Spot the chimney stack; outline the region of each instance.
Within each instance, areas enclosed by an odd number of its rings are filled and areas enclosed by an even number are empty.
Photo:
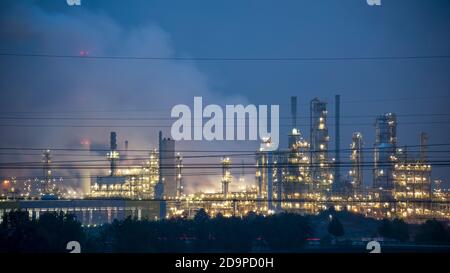
[[[119,155],[117,151],[117,143],[116,134],[115,132],[111,132],[110,135],[110,153],[109,151],[108,157],[110,161],[110,174],[111,176],[115,176],[116,174],[116,170],[117,162],[115,162],[119,159]]]
[[[292,96],[291,99],[291,107],[292,125],[292,129],[297,129],[297,98],[296,96]]]
[[[334,182],[339,190],[343,190],[340,184],[340,95],[335,95],[335,147],[335,177]]]

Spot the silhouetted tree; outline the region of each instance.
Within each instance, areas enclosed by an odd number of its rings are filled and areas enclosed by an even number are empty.
[[[401,219],[394,219],[392,222],[387,219],[383,219],[381,223],[378,228],[378,233],[382,236],[387,238],[391,238],[402,242],[405,242],[409,240],[410,233],[408,224],[406,223]]]
[[[156,222],[140,221],[128,217],[124,220],[120,221],[114,220],[108,231],[107,230],[112,246],[112,250],[115,252],[152,252],[156,251],[158,231],[156,227]]]
[[[11,211],[3,215],[3,221],[0,227],[0,251],[5,252],[40,252],[42,248],[41,240],[42,239],[38,238],[37,229],[35,222],[30,221],[29,218],[28,212],[24,211]]]
[[[28,212],[24,211],[12,211],[4,215],[3,220],[0,230],[0,250],[6,250],[10,252],[66,252],[66,246],[69,241],[77,241],[84,244],[84,233],[80,223],[76,219],[73,215],[61,213],[44,213],[40,215],[39,220],[30,220]]]
[[[428,220],[423,224],[419,226],[417,234],[415,238],[416,242],[425,243],[436,243],[441,244],[447,242],[449,242],[449,236],[448,238],[450,232],[446,229],[442,223],[438,221],[433,219],[434,220]]]
[[[47,244],[46,249],[51,252],[66,252],[66,246],[69,241],[77,241],[82,244],[84,241],[84,233],[80,223],[76,219],[74,215],[70,214],[52,212],[50,213],[45,213],[40,216],[38,221],[37,230],[39,234]]]
[[[209,225],[210,217],[203,208],[198,211],[194,217],[194,227],[196,240],[195,241],[195,249],[198,251],[202,252],[207,251],[210,247],[210,238],[211,236],[209,228]]]
[[[223,214],[219,212],[220,213],[217,213],[215,217],[216,219],[219,218],[221,219],[224,218]]]
[[[409,240],[409,229],[408,224],[405,223],[404,220],[400,219],[394,219],[392,222],[392,238],[402,242],[405,242]]]
[[[333,217],[328,226],[328,232],[332,235],[336,237],[340,237],[344,235],[345,233],[344,229],[341,223],[337,217]]]
[[[280,213],[266,218],[263,220],[262,231],[262,235],[265,239],[272,250],[285,251],[290,251],[295,250],[301,247],[309,236],[313,235],[313,232],[308,221],[307,217],[302,216],[291,213]]]
[[[250,220],[254,220],[257,216],[257,214],[255,212],[251,211],[249,211],[246,216],[246,218]]]
[[[203,208],[202,208],[198,210],[198,211],[194,217],[194,221],[197,223],[203,223],[209,220],[210,218],[209,216]]]
[[[210,228],[210,235],[209,240],[214,250],[225,251],[242,252],[246,252],[250,251],[251,247],[252,239],[250,235],[250,230],[248,225],[245,225],[245,221],[240,218],[234,217],[228,218],[221,217],[217,218],[211,219]]]
[[[333,215],[332,216],[336,215],[336,213],[337,213],[335,207],[333,205],[331,206],[325,211],[323,212],[329,215]]]
[[[0,226],[0,252],[67,252],[66,247],[67,242],[75,240],[81,242],[82,252],[183,252],[187,251],[202,252],[212,251],[229,252],[248,252],[253,250],[276,251],[288,252],[297,251],[305,244],[307,238],[315,234],[311,225],[320,224],[332,214],[331,220],[328,225],[328,235],[322,237],[321,243],[326,245],[332,236],[337,237],[343,236],[345,232],[344,228],[340,221],[350,222],[354,225],[359,226],[371,223],[375,220],[352,215],[348,212],[334,211],[330,209],[317,216],[303,216],[291,213],[281,213],[265,217],[251,212],[245,218],[233,217],[227,218],[220,214],[211,219],[205,210],[199,210],[192,221],[181,217],[158,221],[139,220],[129,217],[123,220],[114,220],[112,224],[105,224],[99,227],[87,227],[83,228],[73,215],[53,212],[41,214],[38,220],[31,220],[27,211],[12,211],[3,215],[3,220]],[[449,242],[450,236],[450,230],[441,223],[435,220],[431,220],[419,226],[416,238],[416,242],[437,243]],[[396,219],[392,221],[384,219],[378,227],[378,233],[383,236],[406,242],[409,238],[409,225],[402,220]]]
[[[378,233],[379,235],[384,237],[391,238],[392,236],[392,231],[391,222],[387,219],[383,219],[378,227]]]

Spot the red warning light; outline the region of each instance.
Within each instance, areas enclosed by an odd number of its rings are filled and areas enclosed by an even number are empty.
[[[88,139],[82,139],[80,142],[81,145],[90,145],[90,140]]]

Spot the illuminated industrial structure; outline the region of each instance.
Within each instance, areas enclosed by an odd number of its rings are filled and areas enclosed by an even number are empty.
[[[165,199],[174,199],[177,197],[177,193],[179,189],[177,185],[177,175],[175,147],[175,140],[168,138],[162,138],[160,141],[159,155],[160,157],[160,176],[164,185],[164,191],[163,191]]]
[[[397,122],[396,115],[392,113],[387,113],[376,118],[375,126],[376,128],[376,137],[374,151],[374,169],[373,174],[374,178],[373,183],[373,187],[380,190],[380,192],[393,190],[393,177],[394,165],[397,160],[397,152],[402,152],[402,150],[397,150],[397,137],[396,133],[397,129]]]
[[[243,160],[242,159],[241,168],[241,173],[239,178],[239,182],[242,186],[245,182],[245,164]]]
[[[428,164],[419,160],[409,160],[405,161],[402,161],[394,165],[394,198],[397,200],[406,200],[410,201],[419,200],[427,200],[431,199],[432,194],[431,185],[431,165]]]
[[[414,200],[430,200],[432,196],[431,166],[428,162],[427,153],[427,140],[428,138],[426,133],[422,132],[420,136],[420,146],[419,156],[416,158],[412,158],[408,156],[405,156],[399,159],[394,166],[394,172],[393,176],[394,180],[394,198],[397,200],[405,200],[409,201]]]
[[[222,194],[224,199],[227,199],[228,197],[229,189],[229,185],[232,181],[232,177],[231,173],[230,168],[231,161],[229,157],[225,157],[221,160],[222,168],[222,177],[221,181],[222,185]]]
[[[291,132],[288,137],[288,148],[289,150],[287,158],[287,167],[284,171],[282,178],[284,180],[283,186],[284,198],[289,199],[301,197],[304,197],[313,190],[313,186],[311,174],[310,161],[309,144],[302,136],[297,126],[297,98],[292,96],[291,100],[292,128]]]
[[[12,178],[2,180],[0,183],[1,192],[0,193],[2,197],[9,197],[13,199],[15,198],[21,193],[19,187],[18,189],[17,181],[16,177],[10,177]]]
[[[120,199],[159,204],[152,211],[152,218],[159,211],[155,219],[177,216],[193,217],[198,209],[204,208],[212,217],[219,213],[225,216],[243,216],[252,211],[265,215],[283,211],[305,214],[315,214],[332,206],[337,210],[346,210],[379,219],[399,217],[412,222],[431,218],[450,219],[450,193],[441,187],[442,181],[436,179],[432,188],[431,164],[428,158],[428,137],[426,133],[420,133],[420,150],[414,154],[405,147],[397,146],[397,119],[393,112],[376,117],[375,128],[376,137],[373,156],[374,160],[372,188],[363,185],[369,179],[364,176],[364,156],[363,135],[359,132],[353,132],[350,148],[350,156],[345,159],[336,151],[335,161],[329,159],[328,146],[330,138],[327,127],[327,104],[317,99],[313,99],[310,104],[310,141],[305,139],[297,123],[297,97],[291,97],[292,122],[288,138],[288,149],[272,151],[271,138],[263,138],[255,158],[255,184],[251,186],[245,184],[244,162],[242,162],[242,173],[237,182],[237,186],[233,182],[231,158],[225,155],[217,165],[222,171],[216,181],[217,185],[221,184],[221,189],[213,192],[197,192],[190,194],[184,193],[183,168],[183,157],[175,151],[175,141],[169,138],[164,138],[159,131],[159,147],[152,149],[143,162],[130,162],[128,155],[128,141],[123,142],[125,150],[118,149],[116,132],[110,132],[110,149],[106,155],[105,167],[109,167],[108,172],[92,181],[90,192],[83,189],[86,199]],[[43,177],[25,180],[22,188],[11,179],[3,181],[3,195],[13,196],[14,192],[19,193],[22,198],[41,197],[45,195],[58,193],[56,182],[61,180],[55,179],[51,170],[51,158],[49,149],[43,153]],[[336,95],[336,131],[339,135],[340,97]],[[81,142],[86,151],[90,151],[90,141]],[[70,194],[57,194],[64,199],[77,198]],[[241,189],[230,191],[230,183]],[[83,187],[90,184],[90,180],[82,180]],[[340,172],[347,172],[348,176],[340,178]],[[336,142],[336,150],[340,150],[340,146]],[[21,191],[12,191],[13,186]],[[138,203],[145,209],[145,203]],[[89,173],[82,172],[89,177]]]
[[[46,150],[43,154],[43,177],[41,181],[42,186],[39,188],[42,189],[42,194],[50,194],[52,191],[53,186],[52,183],[52,172],[50,167],[51,161],[50,150]]]
[[[297,129],[293,129],[289,136],[290,140],[288,156],[288,167],[286,173],[285,180],[285,189],[286,197],[290,198],[296,195],[305,195],[313,190],[313,183],[311,175],[310,157],[309,148],[309,144],[301,135]]]
[[[334,172],[334,176],[333,187],[334,191],[338,194],[344,192],[346,187],[345,183],[341,179],[341,168],[340,163],[341,165],[340,155],[341,151],[340,144],[340,95],[335,95],[335,153]]]
[[[58,195],[60,194],[59,189],[57,185],[57,180],[53,177],[51,167],[51,157],[50,150],[45,150],[42,156],[43,168],[43,176],[40,181],[40,185],[37,190],[38,190],[40,197],[44,199],[58,199]],[[61,179],[58,181],[61,182]]]
[[[328,134],[327,119],[327,103],[320,101],[317,97],[310,102],[310,157],[312,177],[314,184],[314,188],[318,190],[321,193],[325,195],[329,194],[331,190],[334,178],[330,168],[330,163],[328,157],[328,146],[330,138]]]
[[[257,169],[256,174],[258,194],[258,206],[264,210],[273,210],[273,205],[272,201],[274,196],[273,195],[274,165],[274,158],[273,153],[271,148],[272,144],[270,139],[266,138],[263,138],[259,151],[257,152],[256,161]],[[263,205],[262,201],[265,200],[267,204]]]
[[[91,188],[91,171],[89,168],[85,168],[81,170],[82,181],[81,179],[81,186],[82,194],[86,196],[90,194]],[[83,139],[79,142],[87,154],[88,158],[91,154],[90,149],[91,151],[91,141],[88,139]]]
[[[118,159],[119,161],[120,156],[117,150],[117,145],[116,134],[115,132],[111,132],[110,137],[110,151],[107,155],[108,160],[110,161],[110,176],[115,176],[117,168],[116,169],[117,163]]]
[[[41,187],[44,189],[44,193],[50,193],[51,191],[52,185],[51,187],[52,179],[52,172],[50,167],[51,161],[50,150],[46,150],[43,154],[43,180],[41,181],[45,184]]]
[[[97,177],[96,181],[92,186],[90,195],[93,197],[102,197],[107,198],[120,197],[124,197],[129,198],[133,196],[132,185],[133,181],[133,177],[129,176],[118,175],[117,164],[120,158],[120,154],[117,150],[117,136],[115,132],[110,132],[110,151],[107,153],[106,158],[110,163],[109,176],[101,176]]]
[[[126,166],[126,168],[118,168],[117,162],[120,158],[117,151],[116,138],[116,134],[111,133],[111,152],[107,153],[107,158],[111,163],[110,165],[109,176],[99,176],[91,188],[91,192],[88,197],[97,198],[118,198],[141,199],[148,199],[157,198],[156,187],[160,180],[160,154],[155,148],[151,151],[147,160],[140,165],[132,166]],[[181,164],[179,169],[180,179],[181,177]],[[111,157],[112,153],[116,156]]]
[[[176,176],[177,194],[176,196],[177,198],[181,197],[184,192],[183,178],[182,175],[183,163],[183,159],[180,153],[177,153],[176,158]]]
[[[350,184],[353,195],[361,191],[363,184],[363,138],[361,132],[355,132],[352,136],[352,142],[350,146],[351,152],[350,157],[350,161],[353,163],[350,171],[349,170]]]

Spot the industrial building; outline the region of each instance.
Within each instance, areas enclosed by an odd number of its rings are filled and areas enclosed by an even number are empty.
[[[212,216],[220,213],[225,216],[243,216],[252,211],[266,215],[282,211],[287,211],[304,214],[314,214],[333,206],[338,210],[344,209],[378,219],[400,217],[411,222],[434,218],[450,219],[449,192],[440,188],[442,181],[436,180],[432,188],[432,168],[428,155],[428,136],[423,131],[420,135],[419,151],[412,152],[397,143],[397,116],[393,113],[386,113],[375,118],[375,141],[372,155],[365,150],[362,132],[352,133],[349,155],[341,158],[340,137],[340,95],[335,95],[335,158],[330,160],[330,137],[327,124],[327,103],[316,98],[309,102],[309,142],[302,132],[298,123],[297,96],[290,99],[292,121],[289,132],[287,149],[272,150],[271,139],[263,139],[255,155],[255,185],[236,191],[230,191],[230,185],[244,185],[244,170],[238,181],[233,181],[233,166],[231,157],[225,155],[216,165],[222,170],[216,184],[222,189],[212,193],[198,192],[186,195],[183,174],[183,156],[176,152],[174,139],[164,138],[160,131],[158,148],[151,149],[145,161],[135,165],[128,164],[128,141],[123,142],[125,150],[118,149],[116,132],[110,132],[110,149],[106,155],[108,174],[96,177],[93,181],[82,179],[84,197],[100,203],[106,199],[141,200],[156,204],[149,215],[158,219],[175,216],[192,217],[198,209],[203,208]],[[72,196],[59,193],[58,184],[63,182],[53,176],[50,150],[43,152],[42,167],[42,177],[25,180],[21,197],[58,195],[64,199]],[[12,188],[18,188],[14,179],[3,185],[5,194],[12,196]],[[368,167],[373,171],[373,181],[363,174]],[[364,161],[365,156],[373,156],[373,166]],[[81,143],[89,151],[90,143]],[[83,169],[83,174],[89,177],[91,173]],[[90,202],[88,210],[95,211]]]
[[[292,124],[291,132],[288,137],[288,148],[289,150],[287,158],[287,168],[284,173],[284,187],[285,197],[288,198],[299,197],[299,195],[306,196],[313,188],[310,164],[310,155],[309,151],[310,147],[309,143],[304,139],[297,125],[297,97],[291,97],[291,104]]]
[[[110,150],[107,154],[107,158],[110,162],[109,176],[98,176],[91,188],[91,192],[88,196],[92,198],[117,198],[140,199],[153,199],[158,198],[158,183],[162,183],[163,186],[159,185],[163,191],[160,198],[175,199],[182,191],[182,175],[181,171],[182,165],[182,159],[179,153],[175,158],[175,145],[173,140],[160,137],[160,150],[152,149],[148,158],[142,165],[119,167],[117,162],[120,162],[120,155],[117,149],[116,133],[111,131],[110,142]]]
[[[222,166],[222,180],[221,178],[222,186],[222,194],[224,199],[227,199],[228,197],[229,189],[229,185],[232,181],[232,177],[231,173],[230,168],[231,161],[229,157],[225,157],[221,160]]]
[[[380,190],[380,192],[385,192],[389,193],[394,187],[393,180],[394,163],[397,161],[398,153],[402,153],[402,149],[397,149],[397,122],[396,115],[392,113],[387,113],[377,117],[375,123],[376,135],[374,149],[374,154],[373,187]]]
[[[160,178],[161,176],[163,181],[164,187],[164,197],[167,199],[175,199],[179,190],[179,186],[177,186],[177,174],[175,146],[175,140],[168,138],[162,138],[160,141],[159,155],[160,161],[159,159],[160,165]]]
[[[330,137],[328,133],[327,120],[328,113],[327,108],[327,103],[315,98],[310,103],[310,155],[312,177],[314,184],[314,189],[319,191],[322,194],[326,195],[331,193],[334,178],[331,167],[331,163],[328,157],[328,153]]]
[[[364,160],[363,151],[363,138],[362,133],[358,132],[354,132],[352,136],[352,142],[350,146],[351,151],[350,152],[350,161],[352,162],[351,169],[349,172],[351,190],[353,194],[357,194],[357,193],[361,192],[363,185],[364,180],[363,179],[363,158]]]
[[[40,215],[47,212],[61,212],[73,214],[84,226],[94,226],[101,225],[105,223],[112,223],[114,219],[121,220],[130,217],[140,220],[148,219],[149,220],[159,220],[159,202],[153,202],[134,200],[16,200],[7,202],[0,202],[0,224],[4,215],[13,210],[20,209],[29,212],[29,219],[39,219]]]
[[[420,136],[420,153],[414,157],[405,150],[406,155],[398,159],[394,166],[394,171],[393,175],[394,183],[394,198],[397,200],[407,201],[424,200],[431,200],[432,196],[431,164],[428,162],[427,147],[427,143],[428,137],[426,133],[422,132]]]

